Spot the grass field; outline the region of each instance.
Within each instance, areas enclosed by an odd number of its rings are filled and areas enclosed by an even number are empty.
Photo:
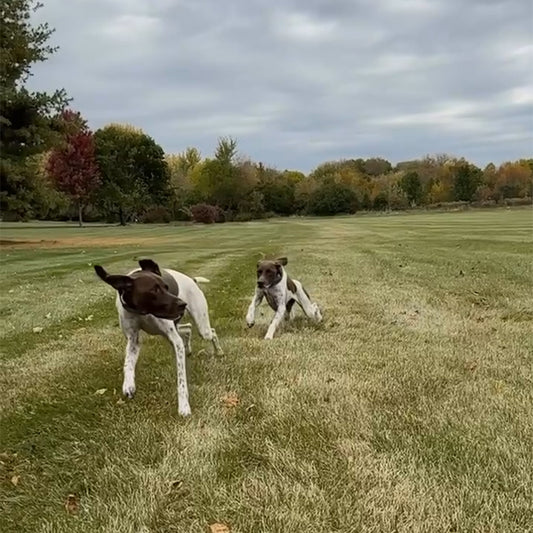
[[[293,219],[209,226],[68,227],[60,224],[6,224],[2,226],[0,417],[0,532],[206,532],[213,523],[227,524],[233,533],[366,532],[524,532],[533,530],[533,221],[531,209],[314,219]],[[163,265],[212,279],[204,288],[226,356],[213,357],[210,346],[195,335],[194,354],[187,360],[192,418],[178,417],[173,354],[162,339],[146,338],[137,369],[137,396],[127,403],[120,399],[124,341],[118,326],[113,290],[95,277],[91,264],[102,263],[111,273],[131,269],[138,257],[151,257]],[[324,324],[313,326],[300,315],[270,342],[261,340],[272,312],[262,305],[254,329],[247,330],[244,318],[254,287],[255,264],[262,254],[289,256],[288,273],[301,280],[324,311]]]

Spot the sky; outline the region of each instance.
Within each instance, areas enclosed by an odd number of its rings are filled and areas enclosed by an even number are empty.
[[[197,146],[205,157],[211,155],[220,136],[233,136],[242,154],[280,169],[297,169],[308,172],[322,162],[336,159],[379,156],[394,163],[440,152],[463,157],[481,166],[533,155],[533,2],[522,0],[47,0],[35,16],[56,29],[50,41],[61,48],[46,62],[35,66],[30,88],[49,91],[64,87],[73,99],[71,107],[81,112],[94,130],[110,122],[129,123],[142,128],[169,153],[177,153],[189,146]]]

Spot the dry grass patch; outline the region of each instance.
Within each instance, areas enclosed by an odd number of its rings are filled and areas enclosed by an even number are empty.
[[[153,338],[146,342],[138,364],[136,398],[128,403],[119,399],[124,342],[117,327],[112,295],[69,252],[15,251],[4,262],[14,283],[23,287],[11,316],[16,328],[3,338],[13,357],[5,358],[0,443],[0,511],[2,531],[105,532],[198,532],[220,523],[234,532],[284,533],[288,531],[367,532],[527,532],[533,522],[533,382],[531,297],[531,235],[530,210],[469,213],[291,220],[200,228],[157,228],[161,240],[143,244],[147,228],[128,228],[138,235],[141,249],[121,246],[116,254],[106,248],[92,250],[101,263],[126,268],[136,253],[152,256],[162,264],[184,265],[183,271],[212,278],[206,287],[213,321],[227,355],[214,358],[197,336],[187,365],[193,416],[186,421],[177,416],[174,360],[169,346]],[[300,314],[270,342],[262,340],[272,313],[265,305],[254,328],[247,329],[243,319],[253,290],[255,264],[260,253],[289,256],[289,275],[301,280],[324,311],[325,323],[313,326]],[[69,309],[54,326],[28,338],[27,330],[44,312],[47,300],[60,308],[63,293]],[[43,281],[41,302],[28,279],[36,269],[51,273],[61,262],[60,283]],[[65,503],[72,493],[78,506],[75,513],[66,512]],[[75,316],[93,313],[93,320],[77,324]],[[93,236],[108,229],[90,228]]]

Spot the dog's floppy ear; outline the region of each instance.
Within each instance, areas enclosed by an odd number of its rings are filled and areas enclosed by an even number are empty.
[[[154,273],[159,276],[161,276],[161,272],[159,267],[157,263],[150,259],[143,259],[139,261],[139,264],[142,270],[149,271]]]
[[[277,259],[276,258],[276,263],[280,264],[280,265],[284,266],[288,264],[288,260],[287,257],[282,257]]]
[[[96,273],[102,280],[110,285],[118,291],[123,291],[129,289],[133,286],[133,280],[129,276],[121,275],[110,275],[106,272],[104,268],[99,265],[95,265],[94,268]]]

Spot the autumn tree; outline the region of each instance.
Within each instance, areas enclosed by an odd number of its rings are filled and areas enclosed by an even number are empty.
[[[237,161],[237,141],[229,136],[219,139],[213,160],[208,158],[203,162],[197,185],[199,191],[205,201],[217,206],[226,211],[236,211],[239,205],[251,192],[257,181],[256,171],[245,161]]]
[[[95,147],[93,135],[79,113],[68,111],[63,113],[66,135],[63,143],[50,152],[46,167],[48,173],[56,185],[58,190],[67,194],[76,205],[78,210],[78,217],[80,228],[83,224],[83,209],[87,205],[92,194],[101,183],[99,171],[95,155]]]
[[[496,199],[515,198],[531,196],[533,181],[533,172],[528,164],[524,162],[518,161],[516,162],[508,162],[501,165],[496,172],[494,186],[494,192]]]
[[[0,209],[18,218],[23,218],[31,215],[40,200],[32,165],[28,164],[33,156],[47,150],[57,139],[58,124],[55,119],[59,111],[64,108],[68,100],[63,89],[50,93],[29,91],[25,86],[33,65],[46,60],[57,49],[47,44],[53,30],[46,23],[31,25],[31,14],[42,6],[36,0],[1,0],[0,5]]]

